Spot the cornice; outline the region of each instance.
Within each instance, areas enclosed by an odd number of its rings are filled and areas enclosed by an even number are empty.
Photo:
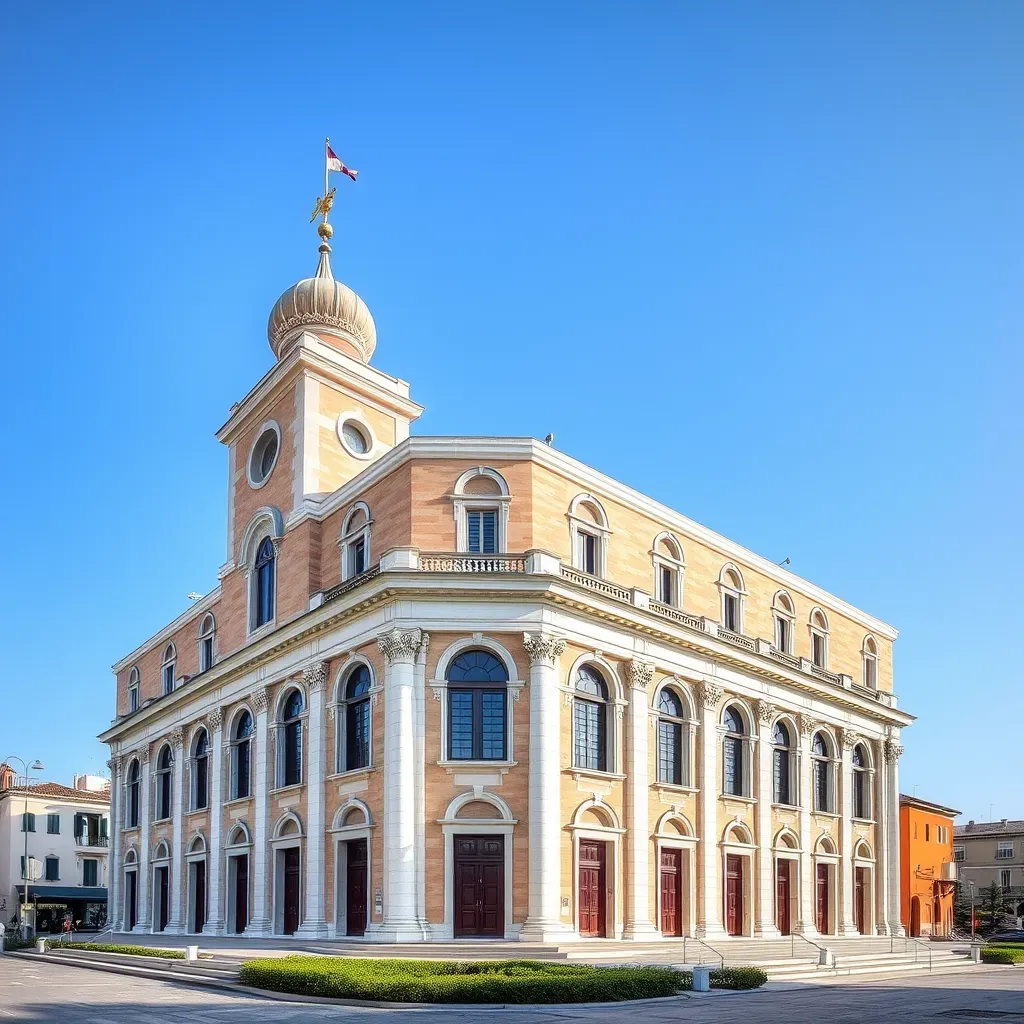
[[[177,617],[113,665],[112,669],[115,674],[130,666],[150,650],[169,638],[192,619],[206,612],[221,598],[221,587],[219,583],[210,593],[194,603]]]

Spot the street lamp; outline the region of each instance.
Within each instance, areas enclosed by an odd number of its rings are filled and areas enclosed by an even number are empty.
[[[12,761],[19,761],[23,768],[26,793],[25,794],[25,808],[23,820],[24,844],[24,892],[21,925],[23,939],[28,939],[28,926],[25,919],[27,914],[28,906],[29,872],[28,841],[28,828],[29,784],[28,771],[44,771],[44,764],[38,758],[30,764],[26,764],[25,760],[19,757],[13,756],[4,759],[3,763],[8,764]]]
[[[975,882],[972,878],[966,881],[969,887],[971,902],[971,936],[972,944],[975,940]]]

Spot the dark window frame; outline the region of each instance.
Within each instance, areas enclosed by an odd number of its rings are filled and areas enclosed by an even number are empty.
[[[507,761],[509,756],[508,673],[502,661],[486,649],[469,649],[453,658],[446,671],[448,726],[446,759],[453,761]]]
[[[276,551],[271,537],[265,537],[258,546],[254,563],[253,628],[257,629],[275,620],[276,611]]]

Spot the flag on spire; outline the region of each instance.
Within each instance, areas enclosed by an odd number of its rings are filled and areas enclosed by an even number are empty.
[[[356,182],[358,171],[348,168],[327,144],[326,148],[327,158],[327,170],[343,173]]]

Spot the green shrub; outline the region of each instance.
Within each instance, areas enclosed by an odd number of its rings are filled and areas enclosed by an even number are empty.
[[[989,964],[1013,964],[1024,963],[1024,947],[1013,947],[1000,945],[983,947],[980,954],[982,962]]]
[[[47,948],[54,949],[67,948],[99,952],[103,952],[168,959],[185,959],[186,955],[184,951],[175,949],[163,949],[131,945],[124,945],[81,942],[63,942],[58,944],[49,942]]]
[[[710,987],[715,988],[738,990],[746,990],[760,987],[767,983],[768,977],[763,969],[756,967],[729,967],[710,971]]]
[[[16,935],[7,934],[4,938],[4,943],[3,948],[8,951],[19,950],[34,947],[34,941],[30,939],[26,940],[21,938]]]
[[[671,996],[692,986],[689,973],[663,967],[607,967],[517,960],[490,962],[374,959],[296,955],[283,958],[248,961],[241,966],[241,984],[283,992],[326,997],[424,1003],[512,1003],[516,1004],[604,1002]]]

